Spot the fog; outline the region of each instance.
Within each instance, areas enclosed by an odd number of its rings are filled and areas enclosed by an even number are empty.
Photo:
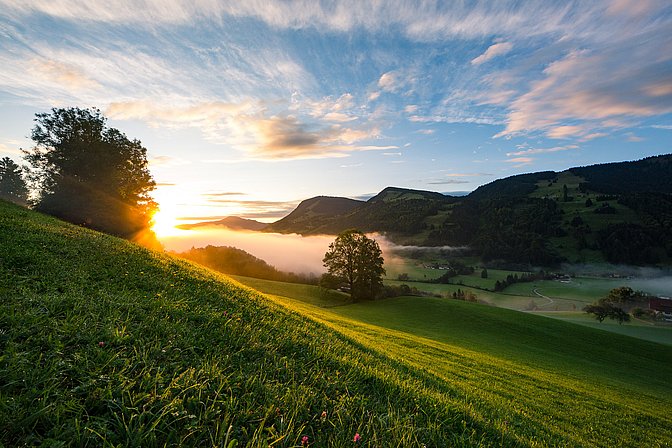
[[[566,264],[562,266],[562,271],[574,273],[578,275],[582,275],[604,277],[616,277],[621,279],[614,281],[625,286],[629,286],[635,290],[642,291],[652,294],[668,297],[672,297],[672,268],[666,268],[646,267],[623,265],[606,265],[578,264],[570,265]]]
[[[204,247],[208,245],[221,246],[231,246],[244,250],[283,271],[308,274],[321,274],[325,272],[322,260],[330,244],[336,238],[331,235],[303,236],[295,234],[284,234],[238,231],[222,228],[203,228],[195,230],[186,230],[160,239],[166,250],[182,252],[194,247]],[[641,267],[579,264],[581,265],[564,265],[561,271],[574,273],[578,275],[601,276],[607,277],[615,274],[623,278],[622,284],[630,286],[634,289],[664,296],[672,296],[672,271],[668,269],[647,268]],[[370,234],[380,245],[387,267],[404,262],[398,257],[411,256],[420,252],[428,252],[438,256],[454,254],[466,248],[460,247],[436,247],[402,246],[392,243],[381,234]]]
[[[243,231],[239,231],[217,227],[180,231],[160,239],[166,250],[171,251],[183,252],[193,247],[204,247],[208,245],[219,246],[229,246],[241,249],[267,262],[282,271],[307,274],[321,274],[326,272],[322,261],[330,243],[334,242],[335,236],[329,235],[303,236],[295,234],[283,234]],[[378,242],[382,250],[386,265],[391,265],[402,261],[393,254],[402,252],[406,249],[411,250],[446,250],[451,248],[426,248],[415,246],[400,246],[392,243],[381,234],[370,234],[369,236]]]
[[[229,246],[241,249],[265,261],[282,271],[307,274],[311,273],[320,274],[325,272],[322,261],[330,243],[334,241],[334,236],[321,235],[304,237],[296,234],[284,234],[238,231],[222,228],[203,228],[195,230],[187,230],[160,239],[166,250],[180,252],[188,250],[193,247],[204,247],[208,245],[219,246]]]

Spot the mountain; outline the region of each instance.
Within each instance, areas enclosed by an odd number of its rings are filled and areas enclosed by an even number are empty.
[[[312,211],[316,204],[322,204],[323,196],[303,201],[289,216],[267,226],[266,231],[307,234],[336,234],[348,228],[357,228],[363,231],[384,233],[393,241],[399,244],[437,246],[467,246],[485,261],[493,260],[530,265],[554,265],[561,262],[605,262],[643,265],[672,263],[672,154],[631,161],[572,168],[561,172],[548,171],[523,174],[497,180],[480,187],[465,197],[449,196],[434,192],[388,187],[366,202],[330,197],[319,213]],[[340,209],[326,205],[347,201],[348,207]]]
[[[346,215],[363,204],[363,201],[340,197],[319,196],[302,201],[289,215],[269,225],[264,230],[270,232],[312,234],[325,233],[333,233],[335,227],[330,224],[334,218]]]
[[[219,220],[202,222],[191,224],[182,224],[175,227],[186,230],[190,230],[195,228],[206,227],[219,226],[234,230],[262,231],[268,224],[254,220],[242,218],[234,216],[230,216]]]

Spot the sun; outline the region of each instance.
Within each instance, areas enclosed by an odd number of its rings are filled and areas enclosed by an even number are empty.
[[[179,234],[181,230],[175,227],[178,223],[176,209],[173,205],[166,203],[162,203],[159,207],[159,211],[154,215],[152,220],[153,222],[152,229],[159,238],[163,237],[172,236]]]

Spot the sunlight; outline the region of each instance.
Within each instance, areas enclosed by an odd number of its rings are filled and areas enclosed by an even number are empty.
[[[159,238],[169,236],[174,236],[183,233],[184,231],[175,227],[178,223],[177,216],[177,207],[173,204],[164,202],[160,204],[159,210],[153,217],[152,229]]]

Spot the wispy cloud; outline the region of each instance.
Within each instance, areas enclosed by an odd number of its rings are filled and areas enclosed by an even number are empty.
[[[187,165],[191,164],[191,161],[182,158],[164,155],[160,155],[149,159],[148,162],[153,167],[179,166]]]
[[[482,54],[471,61],[471,65],[480,65],[494,58],[509,53],[513,48],[513,44],[509,42],[500,42],[492,45]]]
[[[440,180],[429,182],[426,183],[429,185],[442,185],[461,184],[466,184],[470,182],[466,180],[456,179],[446,179],[444,180]]]
[[[558,146],[546,148],[533,148],[518,150],[520,151],[510,152],[506,154],[508,157],[515,156],[522,156],[536,154],[551,153],[572,150],[580,148],[578,145],[567,145],[565,146]]]
[[[534,160],[533,158],[527,157],[515,157],[517,158],[512,158],[505,161],[508,163],[513,163],[520,164],[517,166],[522,166],[527,164],[531,164]]]
[[[200,195],[209,198],[218,198],[222,197],[239,196],[244,196],[247,194],[240,192],[217,192],[213,193],[203,193]]]
[[[551,138],[581,138],[607,128],[617,128],[623,118],[638,118],[654,116],[672,112],[672,89],[669,93],[666,87],[672,75],[669,65],[672,55],[672,33],[657,39],[652,35],[645,46],[634,42],[611,45],[599,52],[585,51],[572,51],[566,56],[552,63],[544,70],[542,79],[533,82],[530,89],[510,103],[506,127],[498,136],[514,135],[528,132],[541,131]],[[578,124],[565,124],[571,121]],[[631,61],[625,65],[624,60]]]
[[[210,140],[224,142],[246,153],[249,157],[259,159],[287,159],[337,157],[345,157],[348,152],[392,149],[397,147],[388,145],[380,146],[359,144],[364,140],[377,138],[379,134],[378,128],[355,128],[332,122],[328,115],[334,112],[321,113],[327,110],[342,110],[345,106],[342,98],[338,106],[319,106],[324,108],[319,111],[314,102],[311,109],[312,117],[300,117],[286,112],[273,114],[265,104],[248,102],[237,104],[217,102],[204,103],[180,107],[172,106],[161,106],[147,102],[112,103],[107,111],[110,117],[118,119],[141,119],[151,123],[168,125],[198,127],[204,130]]]

